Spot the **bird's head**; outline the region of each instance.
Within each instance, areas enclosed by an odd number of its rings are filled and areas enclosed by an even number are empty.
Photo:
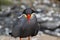
[[[28,8],[24,10],[23,13],[24,15],[25,13],[25,17],[29,20],[30,20],[31,16],[34,11],[35,10],[30,9],[32,8]]]

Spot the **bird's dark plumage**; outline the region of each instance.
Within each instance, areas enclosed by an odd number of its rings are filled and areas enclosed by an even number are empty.
[[[30,20],[30,22],[28,22],[26,18],[25,19],[24,14],[22,17],[18,19],[18,21],[14,27],[12,31],[12,36],[17,37],[24,37],[33,36],[37,35],[38,31],[37,18],[36,20],[35,14]]]

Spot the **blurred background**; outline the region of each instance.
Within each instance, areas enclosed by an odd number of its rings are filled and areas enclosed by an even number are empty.
[[[19,38],[16,39],[10,36],[9,34],[11,31],[14,24],[14,22],[16,22],[17,17],[19,17],[22,13],[24,9],[28,8],[32,8],[34,10],[40,12],[36,14],[37,19],[39,27],[40,27],[39,31],[37,36],[31,38],[31,40],[60,40],[60,0],[0,0],[0,40],[19,40]],[[25,40],[24,38],[23,40]]]

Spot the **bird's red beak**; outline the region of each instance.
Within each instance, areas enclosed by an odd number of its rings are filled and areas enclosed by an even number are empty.
[[[27,14],[27,16],[28,22],[30,20],[31,16],[31,14]]]

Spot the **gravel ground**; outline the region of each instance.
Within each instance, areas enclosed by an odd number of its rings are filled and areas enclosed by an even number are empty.
[[[57,37],[44,34],[39,34],[33,37],[31,37],[31,40],[60,40],[60,37]],[[10,36],[6,36],[2,35],[1,37],[0,35],[0,40],[19,40],[19,38],[15,38]],[[27,40],[27,38],[22,38],[22,40]]]

